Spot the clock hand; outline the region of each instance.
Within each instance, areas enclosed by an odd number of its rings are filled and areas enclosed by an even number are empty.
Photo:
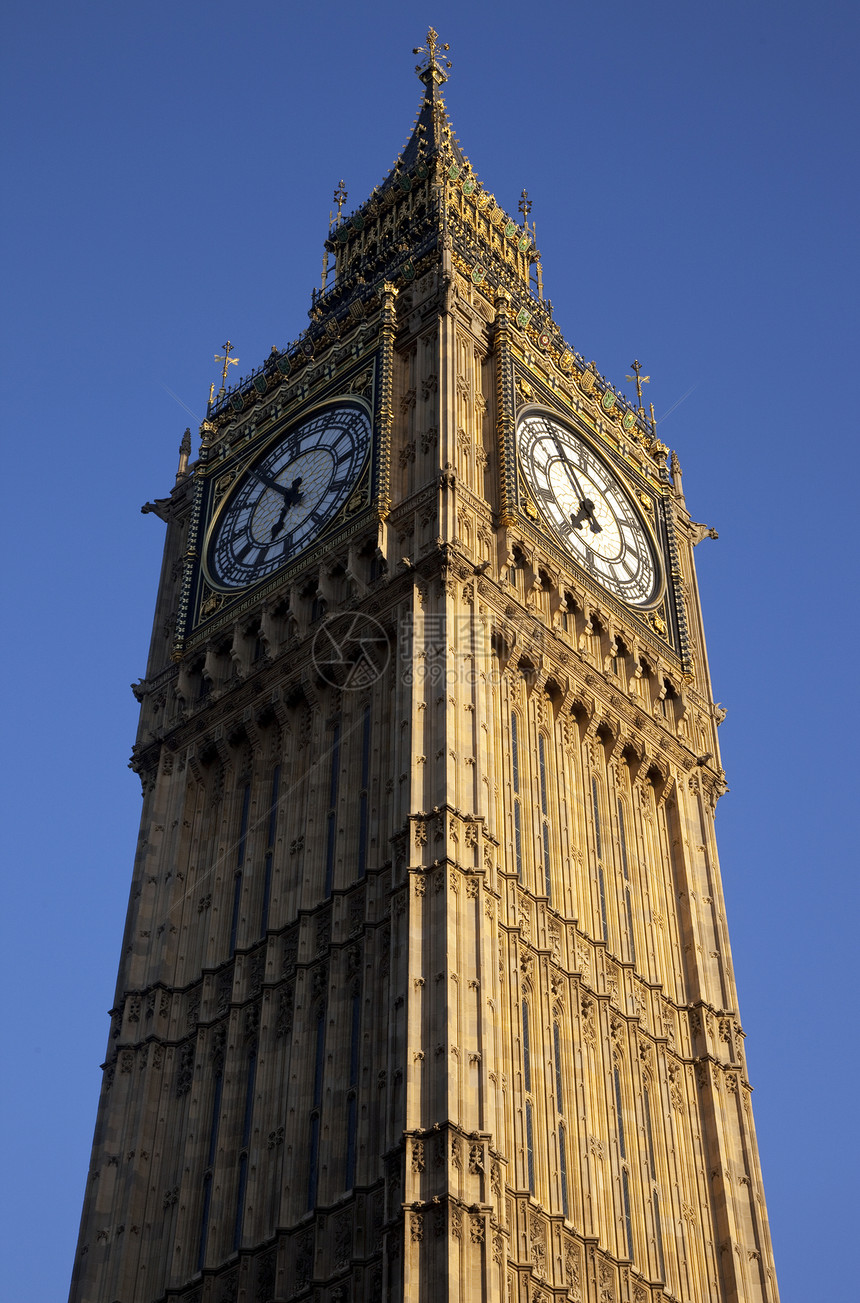
[[[272,527],[270,533],[270,540],[274,540],[284,527],[287,515],[291,507],[300,503],[304,495],[298,490],[303,477],[297,477],[289,487],[277,486],[284,496],[284,502],[277,521]]]
[[[570,517],[572,526],[578,529],[584,520],[588,519],[592,533],[601,532],[602,528],[594,516],[594,503],[585,494],[573,468],[565,456],[557,436],[553,430],[552,437],[556,450],[570,480],[572,486],[579,499],[579,506],[577,512]]]
[[[295,485],[301,482],[301,477],[298,481],[294,481],[294,487],[282,485],[278,480],[271,476],[266,475],[256,470],[250,470],[250,475],[260,483],[269,488],[279,493],[287,499],[288,505],[292,504],[292,495]]]
[[[578,511],[570,517],[572,526],[578,529],[585,520],[589,521],[591,532],[596,533],[602,531],[602,528],[596,520],[594,516],[594,504],[590,499],[584,498],[580,503]]]

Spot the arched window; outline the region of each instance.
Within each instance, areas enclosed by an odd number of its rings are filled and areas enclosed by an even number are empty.
[[[609,938],[606,902],[605,877],[603,865],[603,849],[598,785],[596,778],[592,778],[592,797],[595,845],[597,857],[597,873],[599,900],[602,934],[603,940],[608,943]]]
[[[533,1113],[531,1101],[526,1101],[525,1109],[526,1117],[526,1141],[528,1184],[530,1193],[535,1194],[534,1142],[533,1131]]]
[[[359,1065],[360,1031],[360,993],[357,989],[353,992],[352,1003],[349,1078],[347,1100],[347,1141],[345,1173],[345,1189],[352,1189],[355,1183],[357,1110],[357,1096]]]
[[[623,1114],[623,1107],[619,1069],[617,1063],[614,1068],[614,1084],[616,1108],[616,1122],[619,1154],[621,1162],[621,1184],[623,1217],[628,1257],[632,1260],[634,1256],[629,1184]]]
[[[325,1041],[325,1010],[323,1005],[317,1011],[316,1026],[314,1070],[314,1078],[310,1127],[309,1165],[308,1170],[308,1209],[312,1210],[316,1204],[318,1177],[320,1124],[320,1111],[322,1103]]]
[[[540,790],[542,848],[544,867],[544,882],[546,894],[550,902],[552,898],[552,882],[550,848],[550,826],[548,806],[546,747],[545,737],[543,733],[538,733],[539,784]]]
[[[255,1046],[249,1051],[246,1084],[246,1091],[238,1176],[236,1208],[234,1226],[233,1249],[237,1250],[241,1247],[247,1180],[248,1162],[252,1123],[257,1060],[257,1051]]]
[[[359,817],[357,870],[359,879],[366,875],[366,862],[368,819],[369,775],[371,731],[371,710],[369,704],[364,711],[362,725],[361,760],[361,772],[359,800]]]
[[[325,869],[325,896],[330,897],[333,884],[336,829],[336,824],[339,770],[340,766],[340,721],[334,722],[331,749],[331,762],[329,796],[329,808],[327,818],[326,860]]]
[[[524,1087],[526,1091],[531,1091],[530,1043],[529,1008],[527,1001],[522,1000],[523,1051]]]
[[[652,1184],[652,1203],[654,1222],[655,1244],[659,1274],[661,1279],[665,1281],[666,1277],[660,1213],[660,1203],[657,1185],[657,1173],[653,1135],[649,1088],[647,1083],[643,1090],[643,1106],[645,1125],[645,1133],[648,1167],[649,1174]]]
[[[564,1112],[564,1101],[561,1059],[561,1046],[560,1027],[558,1021],[554,1021],[553,1026],[554,1055],[555,1059],[556,1095],[557,1110],[560,1114]]]
[[[558,1131],[559,1155],[559,1166],[561,1190],[562,1210],[564,1218],[569,1220],[569,1206],[567,1172],[566,1139],[566,1128],[560,1123]]]
[[[511,739],[512,775],[514,798],[513,806],[514,832],[514,847],[516,868],[518,879],[522,883],[523,875],[522,852],[522,838],[520,792],[520,764],[518,718],[516,712],[511,713]]]
[[[619,797],[617,804],[620,849],[621,853],[621,862],[630,959],[635,965],[636,959],[632,904],[631,884],[629,873],[625,826],[624,807],[622,801]]]
[[[213,1169],[217,1152],[217,1145],[223,1088],[224,1072],[223,1050],[216,1049],[213,1055],[213,1099],[209,1133],[206,1168],[203,1180],[202,1203],[200,1235],[198,1245],[198,1270],[202,1270],[205,1262],[211,1205]]]
[[[236,948],[240,913],[243,873],[245,858],[250,796],[250,784],[245,784],[242,797],[240,825],[237,847],[237,856],[234,877],[234,888],[229,947],[230,956],[234,953]]]
[[[277,823],[280,777],[280,765],[276,765],[273,770],[266,847],[264,863],[264,873],[263,894],[261,906],[260,929],[260,937],[264,936],[268,927],[274,851],[277,828]]]

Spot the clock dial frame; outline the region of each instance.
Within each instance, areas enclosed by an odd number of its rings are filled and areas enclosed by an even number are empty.
[[[522,475],[541,515],[569,553],[600,585],[629,606],[645,610],[653,608],[662,600],[665,584],[659,548],[650,528],[634,505],[632,494],[617,473],[582,434],[553,413],[533,408],[520,416],[517,427],[517,448]]]
[[[262,451],[258,450],[241,469],[210,523],[204,550],[204,574],[210,585],[218,591],[240,591],[271,576],[308,548],[330,526],[344,506],[364,471],[370,452],[372,424],[368,408],[356,400],[334,401],[302,415],[286,432],[280,431]]]

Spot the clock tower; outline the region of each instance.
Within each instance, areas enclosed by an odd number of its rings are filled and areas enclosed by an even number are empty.
[[[714,809],[724,786],[692,552],[705,533],[686,507],[679,466],[645,417],[563,338],[546,300],[525,196],[517,221],[486,190],[453,133],[441,94],[449,65],[432,29],[418,69],[424,92],[414,131],[392,171],[362,205],[338,219],[326,243],[328,269],[303,333],[211,402],[195,461],[186,439],[172,492],[146,507],[167,523],[165,552],[132,764],[143,784],[144,805],[71,1295],[75,1303],[561,1303],[776,1303],[777,1295],[714,836]]]

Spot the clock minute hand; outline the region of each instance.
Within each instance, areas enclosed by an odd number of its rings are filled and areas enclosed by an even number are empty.
[[[260,483],[269,488],[279,493],[287,499],[288,505],[292,505],[294,491],[293,487],[282,485],[278,480],[273,477],[263,474],[256,470],[251,470],[250,475]]]
[[[291,507],[300,503],[304,495],[299,490],[303,477],[297,477],[289,487],[278,486],[284,494],[284,502],[277,521],[270,530],[270,540],[274,540],[284,527],[287,515]]]
[[[579,506],[577,512],[570,517],[572,527],[577,528],[587,519],[592,533],[601,532],[602,528],[594,516],[594,503],[585,494],[573,468],[567,459],[556,435],[552,434],[556,450],[570,480],[575,492],[579,499]]]

